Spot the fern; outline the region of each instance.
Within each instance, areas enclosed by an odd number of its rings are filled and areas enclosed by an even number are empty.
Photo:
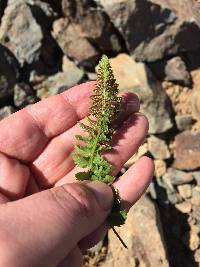
[[[86,171],[77,173],[75,177],[79,180],[96,180],[104,182],[110,185],[113,183],[116,177],[110,175],[113,166],[102,156],[102,153],[111,149],[110,142],[112,138],[114,130],[112,127],[113,120],[120,109],[121,103],[121,97],[118,96],[118,85],[115,79],[107,56],[103,55],[99,63],[98,67],[97,82],[94,89],[93,94],[91,97],[92,103],[87,121],[85,124],[81,123],[80,125],[87,133],[87,137],[78,135],[76,136],[77,140],[83,141],[83,145],[76,145],[74,148],[73,159],[76,165],[86,169]],[[125,223],[126,213],[122,208],[120,199],[118,194],[114,189],[114,202],[112,211],[108,218],[111,226],[120,226]],[[123,244],[123,241],[120,239]]]

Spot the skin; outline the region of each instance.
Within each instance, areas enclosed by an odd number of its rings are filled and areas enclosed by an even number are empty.
[[[106,218],[112,208],[113,196],[110,187],[100,182],[76,182],[74,174],[81,169],[74,166],[71,154],[75,140],[75,134],[84,134],[78,124],[87,116],[94,82],[90,82],[72,88],[61,94],[54,96],[23,109],[0,122],[0,248],[0,266],[21,267],[66,267],[78,267],[82,265],[82,251],[92,246],[105,236],[108,229]],[[113,150],[104,155],[113,166],[113,175],[117,174],[126,161],[135,153],[144,140],[148,130],[148,123],[146,117],[139,112],[139,101],[135,94],[125,93],[123,97],[124,101],[121,114],[114,123],[116,130],[112,142]],[[151,159],[147,157],[142,157],[113,184],[119,191],[123,206],[128,210],[138,199],[146,189],[153,175],[154,167]]]

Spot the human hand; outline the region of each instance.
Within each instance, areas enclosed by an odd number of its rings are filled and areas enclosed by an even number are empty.
[[[75,87],[59,95],[54,96],[26,108],[14,114],[0,122],[0,232],[0,266],[19,267],[61,267],[70,266],[77,267],[81,266],[82,258],[81,251],[96,244],[105,234],[108,228],[106,218],[112,207],[113,196],[110,187],[100,182],[87,182],[79,183],[75,181],[74,174],[79,170],[74,165],[71,155],[75,141],[75,135],[82,131],[78,123],[87,115],[89,104],[89,97],[92,93],[94,83],[90,82]],[[113,164],[113,175],[117,174],[126,161],[135,153],[144,140],[148,129],[148,124],[146,118],[138,112],[139,108],[139,102],[136,96],[130,93],[124,95],[125,103],[122,115],[125,122],[119,121],[112,143],[114,149],[105,155],[109,162]],[[147,157],[142,157],[125,173],[114,183],[122,199],[122,204],[128,210],[142,194],[150,182],[153,172],[153,161]]]

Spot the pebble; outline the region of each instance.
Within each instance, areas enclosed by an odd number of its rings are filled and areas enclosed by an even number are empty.
[[[6,117],[10,115],[15,112],[15,109],[11,106],[6,106],[0,109],[0,120],[1,120]]]
[[[196,250],[194,254],[194,258],[196,262],[200,263],[200,249],[199,249],[197,250]]]
[[[148,146],[149,150],[156,160],[157,159],[161,159],[161,160],[170,158],[170,153],[168,147],[165,142],[165,141],[160,139],[157,137],[152,135],[149,139],[148,137]]]
[[[200,185],[200,171],[197,171],[193,172],[193,174],[194,178],[197,183],[197,185]]]
[[[191,231],[190,234],[189,242],[189,246],[192,251],[196,250],[199,246],[200,242],[200,237],[199,239],[198,233],[194,232],[196,231]]]
[[[163,181],[169,182],[174,185],[178,185],[185,184],[189,183],[193,181],[193,177],[192,173],[190,173],[175,169],[176,168],[169,168],[168,167],[167,172],[163,177]]]
[[[186,201],[185,202],[179,203],[174,206],[181,212],[184,213],[189,213],[190,212],[192,207],[190,202]]]
[[[177,188],[181,196],[185,199],[190,198],[192,195],[192,188],[190,184],[186,184],[184,185],[179,185]]]
[[[194,122],[194,120],[192,116],[188,114],[183,114],[185,115],[180,114],[182,115],[176,115],[175,118],[176,123],[177,127],[180,131],[189,130],[191,129]]]
[[[166,172],[167,167],[166,166],[166,162],[163,160],[161,160],[157,159],[159,160],[154,160],[155,170],[155,174],[156,178],[162,177]]]
[[[181,170],[194,170],[200,167],[200,132],[184,131],[176,136],[175,141],[175,158],[174,167],[175,167]]]

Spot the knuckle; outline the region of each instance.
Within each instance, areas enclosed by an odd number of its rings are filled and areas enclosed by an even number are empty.
[[[51,194],[51,196],[56,204],[62,212],[69,214],[70,213],[77,217],[78,216],[83,217],[90,218],[94,215],[96,208],[96,200],[93,195],[92,192],[83,185],[77,184],[73,184],[63,185],[63,186],[55,188],[50,190]]]

